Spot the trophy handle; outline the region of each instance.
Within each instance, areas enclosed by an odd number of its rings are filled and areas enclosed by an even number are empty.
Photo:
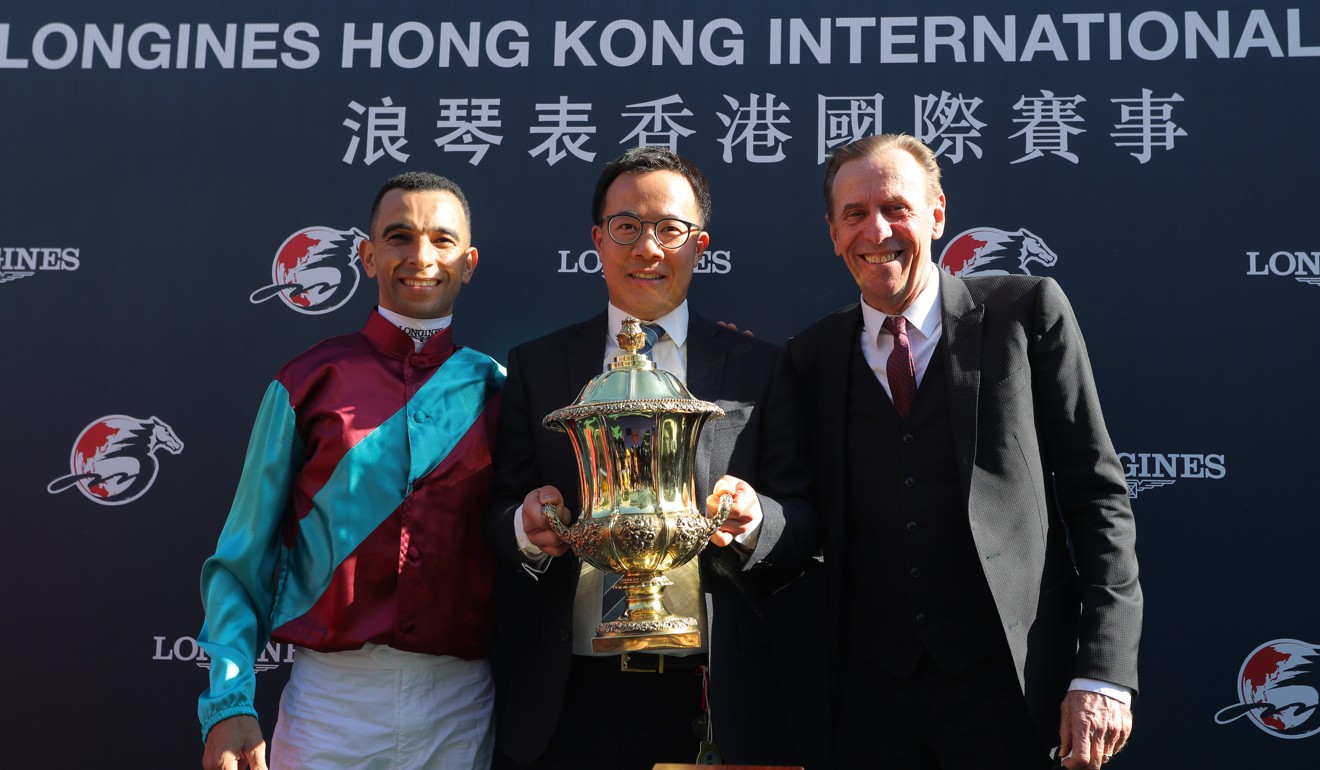
[[[719,506],[716,515],[708,519],[709,535],[713,535],[726,520],[730,514],[733,500],[732,495],[725,493],[719,497]]]
[[[706,539],[710,539],[729,517],[729,512],[734,508],[734,495],[726,493],[719,496],[719,510],[715,511],[715,515],[706,520]]]
[[[543,504],[543,514],[546,518],[552,529],[561,539],[568,540],[570,533],[569,527],[562,522],[558,517],[557,512],[557,505],[553,504]]]

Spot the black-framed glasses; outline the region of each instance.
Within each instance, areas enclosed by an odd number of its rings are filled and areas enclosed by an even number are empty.
[[[656,221],[645,221],[631,214],[616,214],[607,218],[605,227],[611,239],[621,245],[630,245],[638,241],[645,231],[645,225],[652,225],[655,241],[664,249],[678,249],[686,243],[693,231],[701,231],[701,225],[676,218],[666,218]]]

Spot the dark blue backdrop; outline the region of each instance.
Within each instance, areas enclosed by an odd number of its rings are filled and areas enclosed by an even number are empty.
[[[945,265],[992,257],[1062,283],[1083,323],[1114,442],[1129,465],[1147,607],[1136,730],[1124,767],[1308,767],[1320,756],[1320,739],[1282,736],[1306,711],[1216,723],[1216,713],[1243,700],[1318,702],[1301,657],[1320,643],[1320,593],[1312,560],[1320,530],[1313,494],[1320,239],[1315,232],[1320,11],[1300,3],[1172,0],[1014,3],[1011,13],[968,2],[707,3],[676,0],[650,12],[597,2],[203,4],[142,0],[129,4],[62,2],[0,9],[0,362],[0,411],[6,431],[0,485],[6,530],[0,569],[5,624],[7,757],[21,765],[80,767],[111,755],[147,767],[193,767],[201,751],[192,710],[205,678],[192,639],[201,624],[196,577],[226,514],[259,396],[279,365],[320,338],[358,328],[375,301],[366,276],[340,307],[250,298],[269,284],[280,248],[306,228],[365,229],[370,198],[383,179],[406,168],[435,169],[460,181],[473,203],[480,268],[458,303],[458,338],[501,359],[511,345],[599,311],[605,298],[588,235],[591,186],[602,163],[638,141],[671,142],[705,168],[714,186],[713,250],[691,289],[694,306],[778,342],[858,293],[830,246],[822,216],[819,155],[829,141],[878,130],[916,132],[942,151],[948,206]],[[85,489],[69,456],[152,417],[160,444],[137,469],[143,489]],[[268,728],[289,651],[275,648],[258,692]],[[561,101],[572,115],[564,138],[539,151]],[[1265,644],[1248,674],[1258,691],[1240,691],[1244,663]],[[633,132],[656,108],[675,117],[646,125],[649,139]]]

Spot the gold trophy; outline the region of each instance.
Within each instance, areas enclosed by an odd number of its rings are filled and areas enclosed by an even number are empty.
[[[568,434],[577,459],[583,510],[570,528],[560,521],[554,505],[545,506],[546,517],[557,534],[567,542],[578,557],[604,572],[623,573],[617,585],[625,591],[626,609],[620,619],[599,624],[591,648],[598,653],[700,647],[700,634],[696,618],[675,616],[664,607],[662,591],[674,582],[663,573],[695,558],[729,514],[732,497],[723,494],[716,517],[704,516],[704,499],[698,500],[692,474],[700,429],[708,418],[725,416],[717,405],[694,398],[676,376],[658,369],[647,355],[638,353],[647,339],[638,321],[627,318],[617,338],[624,352],[585,386],[573,404],[546,415],[543,425]]]

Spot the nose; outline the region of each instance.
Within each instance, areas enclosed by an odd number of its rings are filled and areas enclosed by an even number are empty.
[[[632,245],[634,254],[640,256],[653,257],[657,255],[664,256],[666,251],[661,245],[658,234],[656,230],[657,224],[644,224],[642,226],[642,234]]]
[[[893,231],[883,212],[879,211],[874,211],[866,223],[866,229],[865,234],[877,243],[891,236]]]
[[[418,238],[411,247],[408,256],[408,262],[418,267],[424,268],[435,262],[438,254],[437,250],[428,238]]]

